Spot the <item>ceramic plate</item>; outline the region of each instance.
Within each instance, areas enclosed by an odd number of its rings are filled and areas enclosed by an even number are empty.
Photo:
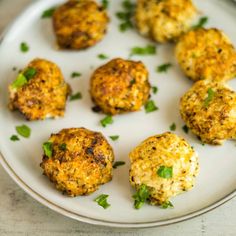
[[[102,42],[87,50],[79,52],[75,51],[58,51],[55,46],[55,40],[52,28],[51,19],[41,19],[42,12],[50,7],[63,2],[58,0],[44,0],[35,2],[18,17],[4,35],[0,47],[0,106],[1,110],[0,117],[1,130],[0,149],[2,154],[1,163],[12,178],[29,194],[43,204],[60,213],[83,222],[101,225],[123,227],[143,227],[158,226],[182,221],[206,212],[218,206],[236,195],[236,171],[235,142],[229,140],[222,146],[203,146],[194,135],[185,133],[181,128],[184,124],[180,117],[178,107],[180,97],[190,88],[192,82],[186,78],[179,68],[175,60],[173,52],[173,45],[157,45],[157,55],[151,56],[133,56],[133,60],[142,60],[149,70],[151,84],[159,87],[158,94],[152,96],[159,108],[156,112],[146,114],[144,110],[134,113],[116,116],[113,124],[105,128],[101,127],[99,121],[105,116],[91,111],[92,104],[89,94],[89,79],[94,69],[108,61],[99,59],[97,55],[104,52],[110,58],[119,57],[128,58],[132,47],[137,46],[143,47],[152,42],[138,35],[134,29],[123,33],[118,30],[119,22],[114,15],[121,7],[121,1],[110,0],[109,14],[111,18],[107,35]],[[149,136],[167,131],[174,121],[177,126],[176,133],[186,138],[195,148],[199,154],[200,160],[200,171],[195,188],[191,191],[178,196],[171,200],[175,208],[165,210],[147,204],[139,210],[134,210],[132,196],[134,191],[130,186],[128,178],[129,165],[128,154],[133,147]],[[109,140],[115,151],[116,160],[123,160],[127,164],[114,170],[114,177],[111,182],[100,187],[98,191],[89,196],[72,198],[63,195],[55,189],[46,177],[42,175],[42,170],[39,166],[42,156],[42,144],[51,134],[68,127],[86,127],[93,130],[100,131],[107,137],[111,135],[119,135],[120,139],[116,142]],[[66,79],[71,85],[75,92],[80,91],[84,98],[72,102],[68,102],[65,117],[55,120],[28,122],[17,112],[11,113],[7,107],[8,100],[7,87],[17,76],[17,71],[13,71],[12,67],[22,68],[35,57],[45,58],[55,62],[60,66]],[[236,46],[236,8],[233,2],[217,0],[196,1],[194,2],[209,19],[207,27],[216,27],[225,31]],[[33,131],[29,139],[22,138],[17,142],[10,141],[10,136],[15,133],[15,125],[27,124]],[[111,207],[105,210],[95,203],[93,199],[103,193],[108,194]],[[158,73],[154,70],[159,65],[168,62],[172,63],[173,67],[166,73]],[[20,42],[27,42],[30,47],[29,53],[22,53],[19,49]],[[70,79],[70,73],[77,70],[83,74],[80,78]],[[236,89],[236,80],[229,82]]]

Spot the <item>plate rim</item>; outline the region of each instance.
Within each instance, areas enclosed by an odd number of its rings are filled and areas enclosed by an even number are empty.
[[[52,210],[62,215],[84,223],[100,226],[112,227],[121,228],[149,228],[154,227],[165,226],[174,224],[182,222],[194,218],[211,211],[222,205],[227,202],[236,197],[236,189],[230,193],[209,205],[193,212],[177,217],[165,220],[156,221],[141,223],[143,222],[131,223],[109,221],[98,219],[77,214],[58,205],[50,201],[38,193],[24,182],[15,172],[11,167],[4,156],[0,149],[0,163],[3,168],[16,184],[29,195],[38,202]],[[8,33],[14,26],[18,18],[25,14],[26,11],[33,7],[40,2],[44,2],[46,0],[37,0],[29,4],[23,11],[22,11],[7,25],[5,27],[0,35],[0,48],[5,37]]]

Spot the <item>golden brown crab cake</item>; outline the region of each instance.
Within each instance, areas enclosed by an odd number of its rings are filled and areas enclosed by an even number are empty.
[[[136,9],[135,14],[135,19],[138,30],[142,35],[149,37],[154,40],[158,42],[163,43],[168,41],[172,41],[176,40],[179,36],[188,30],[192,21],[197,15],[197,11],[191,0],[138,0]]]
[[[236,75],[236,52],[234,47],[226,35],[221,31],[217,29],[212,28],[210,29],[199,29],[190,31],[181,37],[176,46],[175,53],[178,61],[185,74],[192,80],[195,81],[202,79],[209,79],[217,81],[223,81],[231,79]]]
[[[114,159],[114,154],[111,146],[110,145],[101,133],[88,130],[84,128],[69,128],[61,130],[58,134],[52,134],[49,140],[43,145],[44,149],[44,154],[42,162],[40,165],[43,169],[45,174],[55,185],[57,189],[68,195],[73,197],[81,195],[87,195],[97,190],[99,186],[108,182],[112,179],[112,163]]]
[[[191,146],[182,138],[170,132],[167,132],[162,134],[153,136],[148,138],[132,150],[129,156],[131,161],[130,176],[130,184],[138,190],[144,185],[149,191],[149,200],[152,205],[160,205],[167,204],[171,198],[183,192],[191,189],[195,183],[195,178],[198,174],[199,168],[198,156]]]
[[[90,85],[90,91],[92,99],[99,108],[105,113],[113,115],[121,113],[137,111],[145,104],[149,97],[150,85],[148,79],[148,72],[145,66],[142,62],[138,61],[125,60],[120,58],[117,58],[112,60],[106,64],[96,69],[91,78]]]
[[[186,125],[190,128],[192,132],[200,138],[202,142],[215,145],[221,144],[227,139],[236,138],[236,93],[227,86],[221,82],[210,82],[206,80],[202,80],[195,83],[183,96],[180,101],[180,113]]]
[[[64,80],[63,76],[59,67],[54,63],[44,59],[35,59],[29,63],[25,69],[21,72],[13,83],[9,85],[9,93],[10,97],[9,108],[12,110],[18,110],[25,116],[27,120],[43,120],[47,118],[56,118],[64,115],[66,103],[67,98],[70,92],[70,87]]]
[[[60,48],[71,49],[84,49],[94,45],[101,40],[104,36],[106,32],[109,19],[105,9],[92,0],[79,0],[81,1],[74,0],[70,0],[62,5],[58,7],[55,11],[53,15],[53,24],[55,33],[57,38],[57,42]]]

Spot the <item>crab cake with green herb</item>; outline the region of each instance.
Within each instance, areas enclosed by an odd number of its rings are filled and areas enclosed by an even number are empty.
[[[44,153],[42,162],[40,165],[43,169],[45,174],[55,185],[57,189],[68,195],[73,197],[81,195],[87,195],[97,190],[99,186],[108,182],[112,179],[112,163],[114,159],[114,154],[111,146],[110,145],[101,133],[88,130],[84,128],[70,128],[68,129],[64,129],[56,134],[52,134],[49,140],[43,144]]]
[[[117,58],[112,60],[106,64],[96,69],[91,78],[90,85],[90,91],[92,99],[94,102],[104,113],[113,115],[121,113],[137,111],[146,103],[149,97],[150,89],[150,85],[148,79],[148,72],[145,66],[142,62],[138,61],[124,60],[120,58]]]
[[[176,46],[175,53],[180,66],[184,72],[191,80],[195,81],[203,79],[208,79],[218,81],[223,81],[231,79],[236,75],[236,52],[234,47],[226,35],[221,31],[217,29],[204,29],[200,28],[202,29],[193,30],[187,33],[181,37]]]
[[[182,138],[170,132],[165,133],[160,135],[156,135],[148,138],[131,151],[129,156],[131,161],[130,176],[130,184],[138,191],[144,187],[146,188],[147,201],[148,199],[152,205],[168,205],[171,198],[183,192],[191,189],[195,183],[195,178],[198,174],[199,168],[198,156],[191,146]],[[138,208],[140,207],[135,202],[135,207]]]
[[[10,97],[9,108],[12,110],[18,110],[25,116],[27,120],[43,120],[47,118],[56,118],[64,115],[66,103],[67,98],[70,92],[70,88],[68,84],[64,80],[63,76],[59,67],[55,64],[49,61],[42,59],[35,59],[30,62],[26,68],[21,72],[13,83],[9,85],[9,93]]]
[[[79,0],[81,1],[73,0],[69,0],[68,2],[58,7],[55,11],[53,15],[53,23],[54,29],[57,39],[58,44],[60,48],[71,49],[84,49],[94,45],[98,42],[103,38],[105,34],[107,29],[107,25],[109,21],[108,15],[103,7],[98,5],[95,1],[91,0]]]
[[[236,138],[236,93],[223,83],[221,82],[211,82],[204,80],[202,80],[195,83],[183,96],[180,101],[180,113],[187,126],[191,129],[192,132],[200,138],[202,142],[215,145],[221,144],[227,139]]]
[[[197,11],[191,0],[138,0],[135,15],[135,19],[138,30],[142,35],[149,37],[154,40],[158,42],[162,43],[175,40],[182,34],[188,30],[192,21],[196,17]]]

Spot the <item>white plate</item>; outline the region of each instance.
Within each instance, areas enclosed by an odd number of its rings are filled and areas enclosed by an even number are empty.
[[[130,47],[137,46],[144,46],[150,42],[133,31],[120,33],[118,29],[119,22],[114,15],[119,8],[121,1],[110,0],[111,6],[109,12],[111,18],[108,33],[102,42],[94,47],[82,52],[55,51],[55,42],[50,19],[41,19],[40,16],[45,9],[62,2],[57,0],[43,0],[34,3],[19,17],[6,33],[0,47],[0,89],[0,103],[1,111],[0,116],[1,132],[0,149],[2,154],[1,163],[12,178],[29,194],[43,204],[62,214],[84,222],[101,225],[123,227],[143,227],[156,226],[178,222],[201,214],[218,206],[236,195],[236,173],[235,142],[227,141],[223,146],[213,147],[208,145],[202,146],[195,136],[183,132],[181,128],[183,124],[178,111],[179,98],[191,86],[191,82],[182,74],[174,58],[172,45],[158,45],[158,54],[154,56],[136,56],[132,59],[142,60],[149,69],[151,84],[159,87],[159,94],[152,96],[161,110],[146,115],[143,110],[135,113],[116,116],[114,124],[102,129],[98,121],[105,116],[91,112],[92,103],[88,91],[89,78],[94,68],[106,62],[97,58],[98,53],[106,53],[110,58],[119,57],[128,58]],[[200,157],[200,174],[197,179],[196,188],[171,200],[176,208],[164,210],[157,207],[146,205],[140,210],[133,209],[132,191],[128,179],[129,162],[128,157],[129,151],[148,136],[161,133],[168,130],[173,121],[177,124],[177,134],[185,137],[198,152]],[[120,135],[120,140],[116,142],[109,141],[114,148],[117,160],[124,160],[127,164],[114,170],[114,178],[110,183],[106,184],[93,194],[85,197],[70,198],[60,194],[42,173],[39,163],[41,162],[42,150],[41,145],[49,137],[51,133],[67,127],[82,127],[103,132],[106,136],[113,135]],[[74,91],[81,91],[84,99],[68,103],[65,117],[57,120],[51,120],[32,122],[26,122],[18,112],[12,113],[7,108],[8,97],[7,92],[7,85],[15,79],[17,72],[12,71],[12,67],[22,68],[35,57],[41,57],[54,61],[60,66],[67,81],[71,84]],[[227,1],[215,0],[196,1],[196,5],[209,17],[208,26],[213,26],[224,30],[236,45],[236,30],[235,23],[236,17],[234,5]],[[25,123],[32,128],[32,136],[28,139],[21,138],[21,141],[12,143],[9,138],[15,131],[15,126]],[[105,210],[96,204],[93,199],[101,193],[109,194],[109,200],[111,207]],[[175,65],[167,74],[159,74],[155,72],[156,66],[169,61]],[[30,45],[30,52],[23,54],[19,49],[19,45],[23,40]],[[72,71],[80,71],[84,76],[73,80],[69,78]],[[236,80],[229,83],[235,88]]]

